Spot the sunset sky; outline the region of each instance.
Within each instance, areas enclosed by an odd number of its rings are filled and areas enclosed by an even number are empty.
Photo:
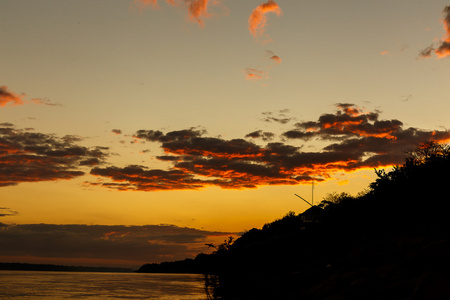
[[[144,263],[183,259],[208,250],[204,243],[216,243],[281,217],[290,211],[300,213],[309,207],[294,194],[311,201],[314,180],[314,203],[333,192],[347,192],[354,195],[363,190],[375,179],[374,168],[386,168],[403,162],[405,151],[431,138],[444,143],[450,140],[449,96],[450,48],[450,2],[409,0],[272,1],[202,0],[18,0],[0,1],[0,262],[21,262],[121,266],[137,267]]]

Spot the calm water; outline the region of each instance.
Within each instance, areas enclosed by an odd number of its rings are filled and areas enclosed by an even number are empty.
[[[16,271],[0,271],[0,299],[119,299],[143,299],[186,300],[203,300],[207,299],[204,289],[203,275],[179,274],[148,274],[126,273],[91,273]]]

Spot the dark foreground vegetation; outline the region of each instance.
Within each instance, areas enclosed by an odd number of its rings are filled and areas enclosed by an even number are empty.
[[[437,299],[450,299],[450,192],[450,146],[429,142],[408,153],[404,164],[387,173],[383,170],[375,171],[378,177],[364,193],[354,196],[345,193],[328,195],[320,204],[299,215],[290,212],[284,217],[266,225],[261,229],[252,229],[233,242],[230,238],[224,244],[214,247],[215,251],[209,255],[201,254],[192,260],[164,264],[173,272],[179,266],[181,270],[205,274],[206,285],[211,299]],[[164,265],[143,265],[139,272],[151,272]]]
[[[51,271],[74,272],[133,272],[132,269],[125,268],[103,267],[97,267],[75,266],[70,266],[47,264],[39,264],[17,263],[0,263],[0,270],[12,270],[19,271],[17,270],[26,271]]]

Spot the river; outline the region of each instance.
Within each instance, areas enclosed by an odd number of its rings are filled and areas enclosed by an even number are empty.
[[[29,271],[0,271],[0,299],[97,299],[136,299],[179,300],[206,300],[203,276],[191,274],[160,274],[138,273],[111,273],[77,272],[51,272]]]

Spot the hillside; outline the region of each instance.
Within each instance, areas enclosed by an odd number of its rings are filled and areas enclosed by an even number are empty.
[[[261,229],[251,229],[235,241],[229,240],[217,247],[213,254],[198,256],[196,268],[206,274],[207,283],[210,288],[212,298],[219,299],[450,299],[450,275],[448,271],[450,264],[450,220],[448,216],[450,201],[447,185],[450,181],[450,147],[429,142],[408,153],[404,165],[395,167],[391,172],[376,171],[378,177],[366,192],[354,197],[344,193],[330,195],[319,205],[300,215],[289,213],[283,218],[267,224]]]

